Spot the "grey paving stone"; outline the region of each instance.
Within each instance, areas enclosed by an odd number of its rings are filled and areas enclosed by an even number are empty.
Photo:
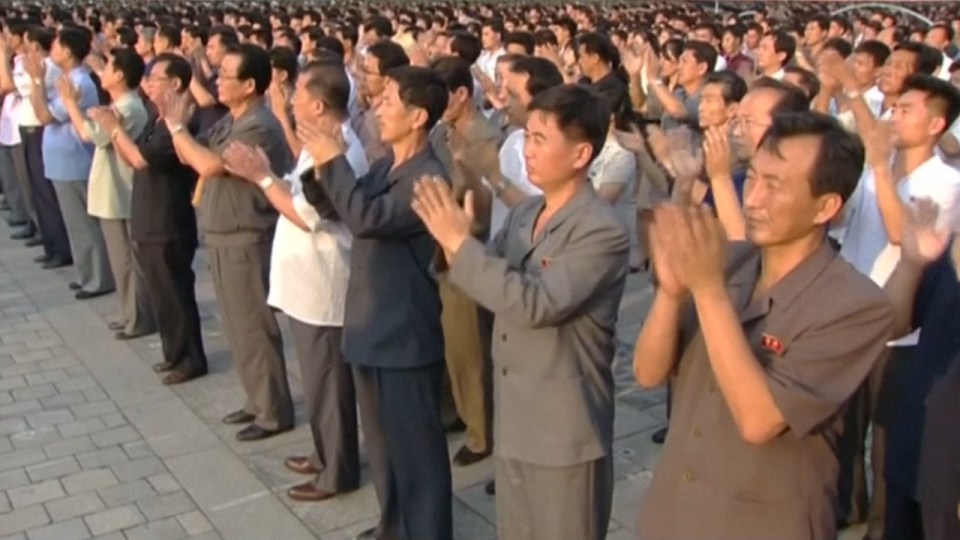
[[[88,375],[88,376],[73,378],[67,381],[61,382],[56,384],[57,389],[61,392],[80,391],[99,387],[96,381],[93,377]]]
[[[116,424],[116,419],[113,419],[113,428],[102,432],[94,434],[92,437],[94,444],[101,448],[140,440],[140,435],[132,426]],[[106,421],[102,420],[112,415],[101,416],[101,420],[106,426]],[[112,426],[107,425],[108,429]]]
[[[213,530],[213,526],[201,511],[196,510],[177,516],[177,519],[183,528],[190,536],[194,536],[208,532]]]
[[[70,378],[70,376],[64,369],[56,369],[54,370],[30,374],[25,376],[30,385],[36,385],[48,383],[54,383],[64,381]]]
[[[43,384],[35,386],[29,386],[12,390],[12,394],[16,402],[17,401],[24,401],[43,398],[57,394],[58,392],[54,384],[50,383],[51,384]]]
[[[136,441],[122,445],[122,447],[128,456],[132,459],[138,459],[155,456],[147,441]]]
[[[73,414],[69,410],[63,409],[50,410],[27,414],[25,417],[28,424],[34,428],[53,426],[74,420]]]
[[[12,507],[10,501],[4,493],[0,492],[0,514],[8,512],[12,510]]]
[[[145,478],[167,472],[166,468],[160,460],[156,457],[148,457],[116,464],[111,467],[118,478],[123,482],[141,478]]]
[[[128,461],[128,457],[118,445],[113,447],[105,448],[77,455],[78,462],[84,470],[96,469],[106,467]]]
[[[24,469],[14,469],[0,473],[0,491],[3,491],[29,484],[30,481]]]
[[[76,517],[79,517],[105,509],[105,506],[97,493],[93,491],[82,493],[50,501],[44,504],[51,519],[56,522]]]
[[[82,519],[77,518],[60,522],[41,528],[28,531],[28,536],[29,540],[85,540],[91,536],[87,528]]]
[[[75,473],[80,472],[80,467],[73,457],[68,456],[63,458],[56,459],[43,463],[30,466],[25,469],[32,482],[37,482],[60,477]]]
[[[44,447],[44,451],[48,457],[52,459],[69,455],[75,455],[91,451],[96,448],[88,435],[81,436],[68,439],[64,439],[48,444]]]
[[[95,535],[101,535],[107,533],[124,529],[138,525],[144,522],[143,516],[139,512],[133,504],[107,510],[86,516],[84,520],[91,532]]]
[[[15,434],[28,429],[27,421],[21,417],[16,417],[14,418],[8,418],[0,421],[0,436]]]
[[[112,471],[108,469],[99,469],[95,470],[90,470],[64,477],[61,481],[67,493],[74,494],[95,490],[100,488],[117,484],[118,482]]]
[[[148,480],[151,485],[157,493],[162,494],[170,493],[181,489],[181,487],[174,477],[168,473],[151,476]]]
[[[20,509],[16,509],[11,512],[0,514],[0,529],[3,533],[12,535],[21,532],[44,526],[50,523],[50,519],[43,507],[39,505],[29,507]]]
[[[156,493],[148,481],[141,479],[136,480],[102,488],[98,490],[100,496],[106,505],[109,507],[119,506],[156,496]]]
[[[0,391],[0,405],[3,405],[11,403],[14,401],[12,395],[10,391]]]
[[[0,378],[0,391],[7,391],[21,388],[27,386],[26,378],[22,376],[16,376],[18,377]]]
[[[61,339],[57,337],[45,337],[38,335],[38,339],[27,343],[28,349],[35,350],[43,350],[57,346],[63,343]]]
[[[5,453],[0,456],[0,471],[4,471],[16,468],[23,467],[46,461],[46,456],[41,452],[34,449],[27,448]]]
[[[142,500],[136,504],[147,519],[152,521],[182,514],[196,508],[195,504],[184,491],[179,491],[162,495]]]
[[[117,411],[116,405],[111,400],[103,400],[75,406],[72,409],[74,416],[79,419],[86,418],[97,417]]]
[[[108,398],[107,394],[99,387],[89,388],[82,391],[83,394],[89,402],[100,401],[104,400]]]
[[[59,481],[55,480],[50,480],[44,482],[16,488],[9,490],[7,493],[11,503],[14,508],[21,508],[44,502],[65,496],[64,491]]]
[[[13,451],[13,446],[8,437],[0,435],[0,454],[2,454]]]
[[[40,400],[30,400],[28,401],[17,401],[6,405],[0,406],[0,421],[12,417],[18,417],[33,412],[43,410]]]
[[[49,370],[72,367],[77,364],[76,360],[72,357],[56,357],[39,361],[39,366],[44,370]]]
[[[15,362],[21,364],[44,361],[53,358],[53,356],[49,350],[41,349],[39,350],[31,349],[28,342],[26,351],[14,353],[11,355]]]
[[[124,531],[128,540],[181,540],[189,536],[175,517],[161,520],[155,521]]]
[[[35,429],[28,429],[19,433],[10,436],[11,442],[15,448],[34,448],[48,444],[62,439],[60,434],[54,426],[47,426]]]
[[[82,435],[95,433],[106,430],[106,427],[99,418],[85,418],[87,419],[77,420],[59,425],[58,428],[63,438],[70,438]]]
[[[16,534],[0,537],[0,540],[27,540],[25,533],[16,533]]]
[[[114,429],[126,425],[127,421],[125,417],[122,413],[118,412],[109,413],[100,417],[103,422],[110,429]]]
[[[64,393],[46,398],[40,400],[44,408],[49,409],[70,407],[86,403],[88,401],[83,392],[72,392]]]

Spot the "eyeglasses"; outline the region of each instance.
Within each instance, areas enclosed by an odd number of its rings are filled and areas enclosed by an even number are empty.
[[[731,127],[735,129],[739,128],[745,130],[751,129],[755,127],[762,128],[766,128],[770,126],[771,122],[764,122],[755,120],[750,118],[746,118],[737,116],[731,120]]]

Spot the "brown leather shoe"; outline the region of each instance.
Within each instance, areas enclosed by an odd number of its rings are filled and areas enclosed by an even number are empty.
[[[300,456],[288,457],[284,462],[286,468],[298,474],[311,475],[319,474],[320,471],[310,464],[308,457]]]
[[[184,383],[207,374],[206,371],[187,373],[180,372],[180,371],[173,370],[168,372],[161,380],[162,384],[170,386]]]
[[[296,501],[305,502],[319,502],[336,496],[337,494],[323,491],[315,488],[311,482],[307,482],[290,488],[287,493],[290,498]]]

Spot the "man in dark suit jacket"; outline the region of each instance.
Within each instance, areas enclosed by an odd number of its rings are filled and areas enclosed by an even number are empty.
[[[334,211],[354,236],[345,314],[343,346],[346,361],[353,366],[359,408],[382,514],[379,526],[363,533],[357,538],[385,540],[452,540],[450,467],[444,429],[440,418],[440,397],[443,374],[443,338],[440,320],[441,306],[436,280],[430,271],[436,245],[411,207],[414,181],[424,176],[446,176],[446,171],[430,147],[428,133],[444,112],[448,98],[446,86],[430,69],[403,66],[389,71],[383,101],[377,112],[383,139],[392,148],[386,157],[374,163],[369,173],[357,180],[343,154],[343,144],[336,134],[339,126],[299,126],[307,148],[317,165],[315,181],[304,184],[306,198],[324,215]]]

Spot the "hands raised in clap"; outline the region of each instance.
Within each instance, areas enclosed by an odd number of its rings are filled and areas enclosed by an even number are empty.
[[[903,260],[919,268],[925,267],[938,259],[945,251],[950,242],[951,231],[948,227],[938,223],[940,211],[938,205],[928,198],[923,198],[913,201],[908,205],[906,219],[904,220],[901,241],[901,256]]]
[[[272,174],[268,157],[262,148],[248,145],[240,142],[234,141],[225,149],[222,156],[226,170],[231,174],[252,183],[256,183]]]
[[[711,209],[699,206],[664,205],[655,209],[651,233],[654,266],[660,291],[676,298],[681,298],[689,292],[695,295],[725,289],[724,274],[726,237],[722,226]]]
[[[298,122],[296,129],[296,133],[304,148],[313,159],[315,166],[319,166],[335,158],[346,150],[346,143],[343,136],[342,126],[334,121],[327,118],[322,118],[312,122]]]
[[[439,177],[423,177],[415,183],[413,200],[411,206],[427,227],[429,232],[437,241],[450,259],[470,236],[473,226],[474,216],[473,191],[466,191],[463,207],[458,204],[450,187],[444,179]]]

